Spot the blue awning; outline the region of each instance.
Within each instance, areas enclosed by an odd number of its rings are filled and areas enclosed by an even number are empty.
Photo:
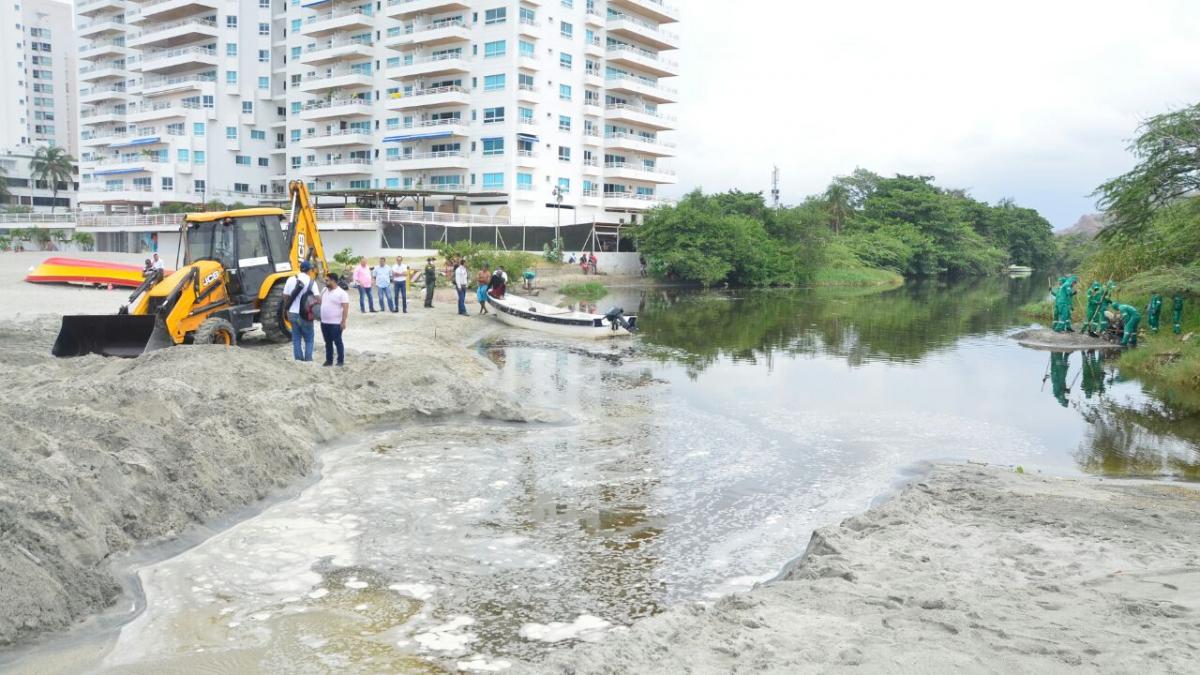
[[[151,137],[146,137],[135,139],[125,143],[113,144],[109,147],[125,147],[152,144],[160,142],[160,137],[156,136]]]
[[[95,176],[102,176],[124,174],[144,172],[145,168],[138,168],[109,170],[103,171],[95,171],[91,173]]]
[[[449,137],[454,134],[449,131],[443,131],[439,132],[434,132],[411,134],[389,136],[384,138],[382,142],[407,142],[425,139],[429,139]]]
[[[306,8],[310,8],[319,6],[327,3],[333,0],[315,0],[303,4],[302,7]]]
[[[525,133],[518,133],[516,137],[520,140],[534,142],[538,142],[538,138],[536,135]]]

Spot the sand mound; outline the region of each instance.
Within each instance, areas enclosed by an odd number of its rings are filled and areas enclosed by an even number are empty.
[[[1058,672],[1073,669],[1106,673],[1194,671],[1195,620],[1200,609],[1200,571],[1195,552],[1200,544],[1200,491],[1171,485],[1117,484],[1047,478],[970,465],[941,467],[885,505],[816,532],[803,559],[780,580],[722,600],[712,607],[686,606],[637,623],[626,633],[610,635],[605,642],[559,653],[527,671],[542,673],[727,672],[758,671],[797,673],[839,672],[850,668],[869,673]]]
[[[1119,345],[1098,338],[1094,338],[1085,333],[1073,332],[1056,332],[1052,330],[1043,328],[1031,328],[1014,333],[1008,336],[1023,346],[1039,349],[1056,350],[1075,350],[1120,349]]]
[[[0,580],[0,645],[10,645],[49,630],[63,629],[76,619],[108,606],[121,591],[108,569],[111,557],[138,542],[176,535],[185,528],[250,504],[310,472],[316,443],[374,422],[399,423],[417,416],[460,412],[476,408],[476,383],[491,366],[466,355],[458,344],[398,331],[386,337],[391,354],[353,352],[345,370],[292,362],[289,346],[177,347],[130,359],[83,358],[58,360],[48,355],[59,321],[55,317],[0,324],[0,379],[7,400],[0,410]],[[481,412],[505,419],[520,419],[519,410],[491,409]],[[386,320],[369,317],[358,322],[361,327]],[[346,337],[367,339],[366,327]],[[461,329],[452,327],[444,332],[460,337]]]

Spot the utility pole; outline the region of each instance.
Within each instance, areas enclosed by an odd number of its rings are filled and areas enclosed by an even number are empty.
[[[778,166],[774,166],[772,171],[771,186],[771,195],[773,207],[775,209],[780,209],[780,203],[779,172]]]
[[[560,230],[561,216],[561,205],[563,198],[562,190],[556,185],[553,189],[552,193],[556,201],[556,215],[555,238],[554,246],[558,253],[559,262],[561,262],[562,255]]]

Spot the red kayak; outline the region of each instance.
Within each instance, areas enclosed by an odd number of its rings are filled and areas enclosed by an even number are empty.
[[[45,260],[25,277],[25,281],[36,283],[69,283],[99,285],[111,284],[115,286],[135,288],[141,284],[144,278],[142,266],[108,262],[97,260],[90,260],[56,257],[52,257]],[[166,270],[164,274],[170,274],[171,270]]]

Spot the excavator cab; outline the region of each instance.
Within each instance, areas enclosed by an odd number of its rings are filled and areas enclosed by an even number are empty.
[[[218,218],[189,218],[185,223],[184,264],[190,264],[204,260],[219,262],[226,273],[227,293],[234,304],[253,303],[267,278],[279,271],[290,271],[289,250],[284,240],[287,223],[285,214],[273,212],[248,215],[221,214]]]

